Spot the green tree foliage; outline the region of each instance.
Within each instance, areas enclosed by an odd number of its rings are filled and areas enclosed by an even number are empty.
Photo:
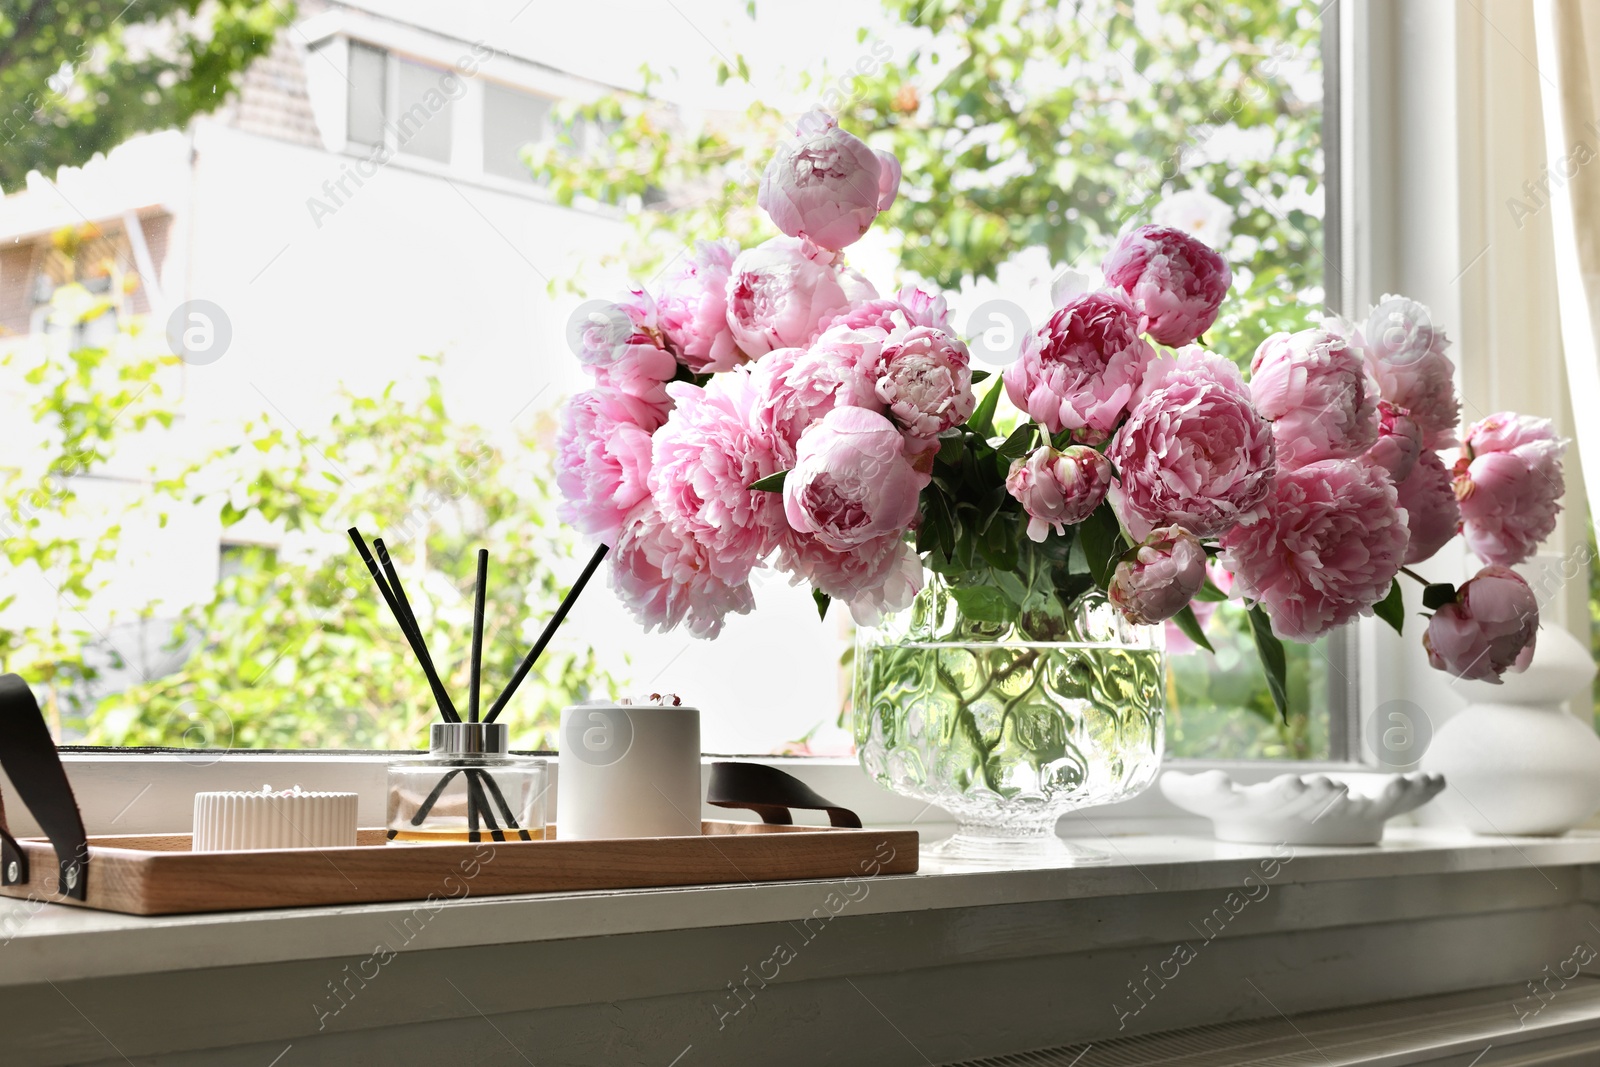
[[[504,447],[490,443],[478,428],[449,420],[436,376],[414,397],[393,384],[378,397],[345,396],[341,410],[316,434],[300,434],[274,415],[246,426],[241,441],[159,488],[220,514],[226,527],[257,517],[283,533],[277,549],[241,549],[210,602],[185,615],[174,639],[199,641],[199,649],[180,670],[104,700],[89,724],[88,743],[257,748],[415,748],[426,744],[427,724],[440,717],[423,674],[345,532],[351,525],[386,541],[436,663],[458,709],[466,709],[475,551],[487,547],[492,560],[486,609],[483,707],[488,707],[564,594],[568,542],[554,522],[548,468],[531,433]],[[559,709],[610,685],[590,649],[556,641],[505,712],[515,748],[551,748]]]
[[[170,426],[174,414],[166,404],[161,360],[147,354],[137,329],[115,330],[115,299],[90,294],[82,285],[70,284],[56,290],[49,316],[51,332],[42,345],[0,353],[0,373],[18,376],[31,400],[35,446],[28,455],[7,456],[0,464],[0,532],[10,580],[0,592],[0,670],[20,673],[41,690],[44,707],[57,730],[85,711],[75,700],[96,673],[85,652],[101,634],[91,620],[92,601],[115,567],[122,524],[87,508],[78,491],[85,478],[104,471],[117,438],[124,440],[149,428]],[[109,344],[71,347],[68,339],[100,324],[111,324]]]
[[[291,19],[293,4],[263,0],[0,0],[0,190],[9,193],[22,187],[30,170],[52,176],[60,166],[83,164],[97,153],[108,151],[136,133],[184,126],[193,115],[212,112],[227,100],[243,71],[270,48],[276,32]]]

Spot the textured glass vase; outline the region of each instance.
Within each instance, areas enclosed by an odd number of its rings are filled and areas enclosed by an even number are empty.
[[[967,618],[938,576],[932,576],[910,609],[858,634],[854,698],[854,734],[862,768],[892,791],[939,806],[957,818],[956,835],[926,851],[945,860],[1050,865],[1106,861],[1093,850],[1070,849],[1054,832],[1058,817],[1072,809],[1129,798],[1149,786],[1158,773],[1163,749],[1164,669],[1161,628],[1129,625],[1098,593],[1023,616],[1017,623],[990,623]]]

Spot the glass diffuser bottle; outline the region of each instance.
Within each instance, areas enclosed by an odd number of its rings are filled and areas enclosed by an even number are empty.
[[[428,754],[394,760],[388,766],[387,831],[391,842],[432,843],[544,840],[548,770],[546,760],[508,755],[508,725],[497,722],[441,722],[432,724]]]

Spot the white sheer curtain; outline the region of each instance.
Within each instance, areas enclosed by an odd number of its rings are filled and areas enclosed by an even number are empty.
[[[1591,507],[1600,507],[1600,340],[1595,332],[1600,323],[1600,5],[1590,0],[1538,0],[1534,13],[1544,126],[1562,340],[1585,484]]]

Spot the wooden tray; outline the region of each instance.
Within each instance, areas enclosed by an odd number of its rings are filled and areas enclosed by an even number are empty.
[[[26,883],[0,888],[1,895],[142,915],[153,915],[410,900],[442,900],[524,893],[761,882],[916,873],[918,869],[918,833],[906,830],[844,829],[706,820],[702,836],[582,841],[487,842],[439,845],[387,844],[384,830],[359,830],[357,847],[193,853],[189,834],[90,837],[86,900],[81,902],[59,895],[56,855],[46,839],[22,839],[32,877]]]

